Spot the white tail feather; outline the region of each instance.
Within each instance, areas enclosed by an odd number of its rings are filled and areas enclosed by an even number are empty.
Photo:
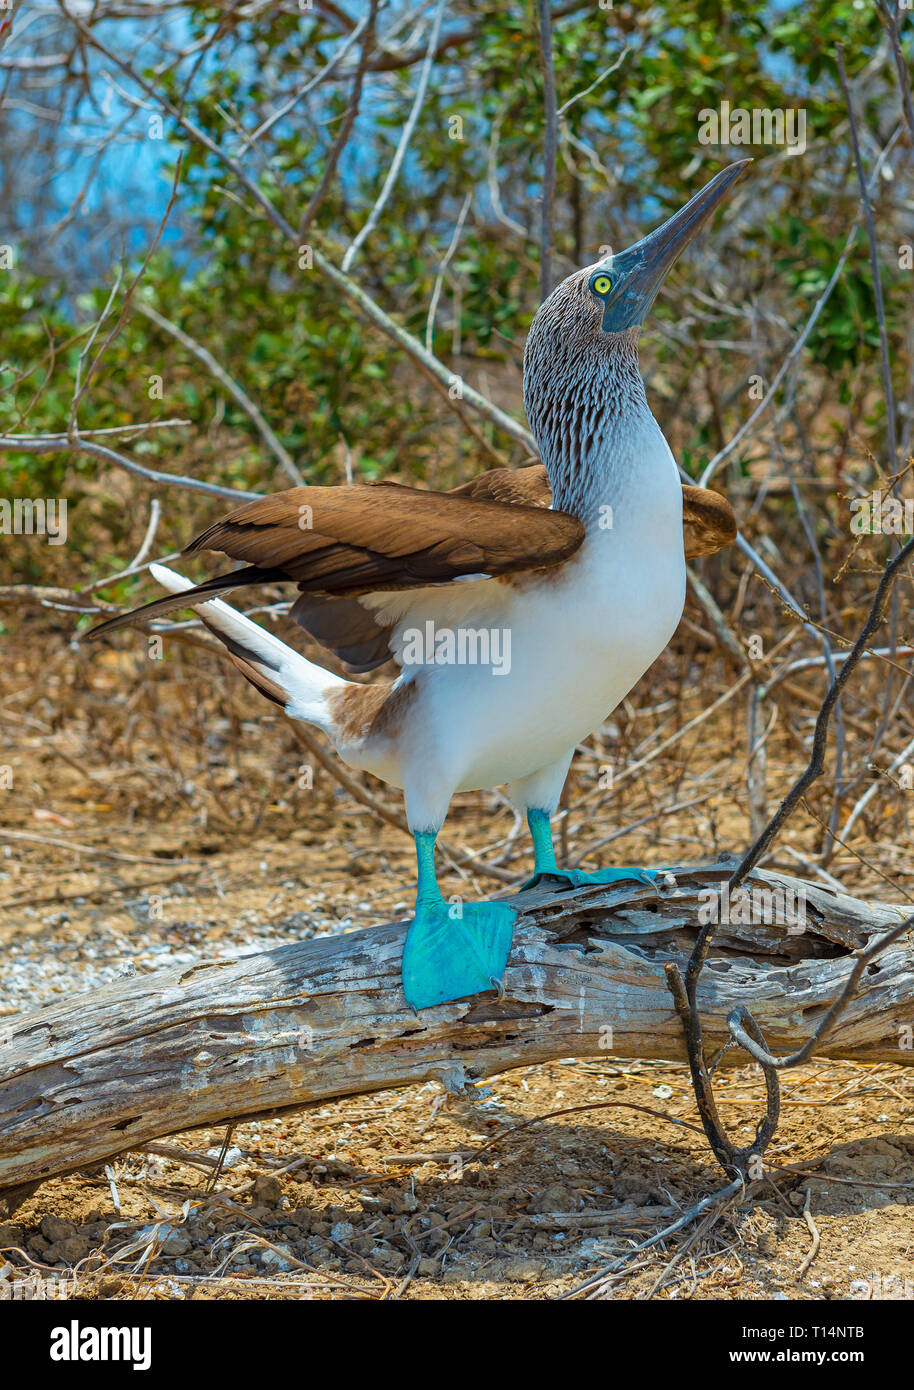
[[[348,682],[309,661],[279,639],[219,598],[196,605],[195,610],[209,629],[218,637],[226,639],[243,650],[241,654],[264,678],[280,688],[287,698],[286,711],[290,716],[316,725],[329,732],[330,717],[326,697],[335,690],[345,687]],[[160,564],[150,564],[149,570],[154,579],[169,592],[176,593],[195,587],[190,580]]]

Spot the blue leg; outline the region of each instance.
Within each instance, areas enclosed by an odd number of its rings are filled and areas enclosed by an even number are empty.
[[[653,886],[657,872],[637,867],[610,868],[589,873],[579,870],[561,870],[557,866],[553,845],[550,817],[546,811],[533,808],[526,814],[534,848],[534,875],[523,887],[528,888],[536,886],[546,877],[562,879],[574,886],[582,886],[588,884],[607,884],[625,880],[633,880]]]
[[[517,910],[499,902],[446,903],[437,885],[434,864],[435,834],[419,832],[415,834],[418,868],[418,888],[414,918],[408,930],[402,961],[402,982],[407,1001],[416,1009],[466,997],[490,989],[500,991],[502,977],[510,950]]]

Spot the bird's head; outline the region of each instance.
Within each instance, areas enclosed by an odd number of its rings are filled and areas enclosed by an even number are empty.
[[[560,426],[556,415],[568,417],[569,395],[578,392],[582,404],[598,410],[598,398],[610,371],[627,376],[634,390],[643,391],[637,369],[637,335],[671,267],[740,178],[751,161],[747,159],[729,164],[664,224],[627,249],[567,276],[543,303],[531,327],[524,354],[524,393],[528,416],[541,447],[550,453],[548,436]]]
[[[623,252],[611,255],[580,273],[596,309],[602,334],[613,334],[640,326],[644,321],[668,272],[683,251],[709,219],[751,162],[747,159],[733,163],[719,173],[681,209],[661,226]]]

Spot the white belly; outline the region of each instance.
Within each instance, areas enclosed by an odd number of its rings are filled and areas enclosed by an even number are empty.
[[[639,566],[638,573],[608,573],[587,550],[566,568],[565,577],[515,593],[504,623],[510,635],[510,668],[499,676],[484,668],[461,667],[429,673],[427,691],[435,740],[447,740],[456,757],[460,791],[511,782],[553,762],[600,726],[667,645],[680,619],[684,598],[684,558],[653,554],[654,565]]]
[[[352,761],[395,785],[412,788],[476,790],[516,781],[559,760],[600,725],[666,647],[680,620],[685,594],[681,488],[675,464],[657,425],[648,414],[647,431],[626,461],[631,467],[628,484],[613,496],[614,527],[603,531],[595,519],[579,552],[557,570],[516,586],[486,579],[427,591],[410,602],[396,635],[401,657],[407,634],[432,621],[437,628],[489,630],[500,660],[479,664],[443,661],[414,666],[404,663],[404,679],[415,683],[416,691],[398,738],[363,747]]]
[[[560,758],[601,724],[665,648],[678,625],[684,603],[685,571],[680,522],[678,549],[646,542],[633,554],[621,545],[611,556],[604,536],[586,542],[558,579],[549,577],[521,589],[487,582],[485,600],[469,608],[453,626],[454,633],[488,631],[490,660],[479,664],[431,663],[405,672],[417,687],[408,723],[395,742],[365,748],[357,763],[399,787],[416,775],[449,784],[451,791],[481,789],[517,780]],[[410,629],[422,633],[427,617],[412,615]],[[467,654],[486,655],[477,642]]]

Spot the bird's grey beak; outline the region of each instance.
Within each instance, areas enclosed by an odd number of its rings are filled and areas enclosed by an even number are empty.
[[[633,246],[613,258],[612,265],[614,271],[621,271],[625,280],[622,296],[626,326],[640,324],[648,312],[667,273],[685,248],[707,222],[751,163],[752,159],[745,159],[731,164],[719,173],[680,210],[661,226]],[[620,315],[612,312],[614,306],[611,301],[607,305],[603,328],[611,330],[620,326],[616,321],[608,325],[606,319],[616,320]]]

